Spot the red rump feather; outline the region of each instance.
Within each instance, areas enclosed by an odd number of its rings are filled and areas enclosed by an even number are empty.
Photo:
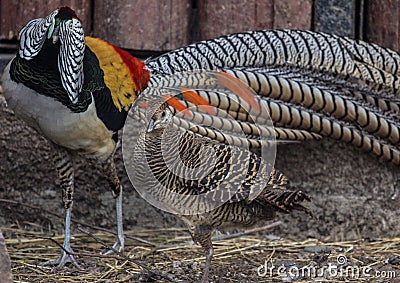
[[[132,79],[134,83],[137,90],[142,92],[147,85],[150,79],[150,75],[149,71],[145,68],[145,64],[141,61],[131,55],[127,52],[113,45],[111,45],[120,56],[123,61],[128,67],[130,71]]]

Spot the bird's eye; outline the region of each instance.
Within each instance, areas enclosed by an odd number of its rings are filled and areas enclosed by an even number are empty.
[[[166,112],[164,111],[162,111],[161,114],[161,118],[164,118],[166,116]]]

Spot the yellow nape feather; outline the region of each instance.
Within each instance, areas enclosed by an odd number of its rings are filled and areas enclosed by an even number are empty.
[[[104,79],[106,86],[110,89],[114,105],[121,111],[123,109],[127,111],[137,97],[136,92],[137,89],[133,80],[131,71],[121,56],[120,49],[100,39],[87,36],[85,38],[86,44],[96,55],[99,61],[100,66],[104,73]]]

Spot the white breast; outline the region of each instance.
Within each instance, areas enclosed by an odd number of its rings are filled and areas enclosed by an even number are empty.
[[[5,69],[2,78],[4,93],[7,103],[14,113],[25,121],[30,126],[34,128],[49,140],[59,145],[78,152],[85,155],[90,155],[105,161],[113,152],[115,148],[115,143],[112,139],[112,131],[109,131],[101,120],[97,116],[94,101],[92,97],[92,102],[86,111],[81,113],[75,113],[70,111],[66,106],[52,98],[42,95],[20,83],[16,83],[10,79],[9,71],[10,62]]]

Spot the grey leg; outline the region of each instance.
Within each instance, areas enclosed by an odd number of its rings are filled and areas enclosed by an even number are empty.
[[[205,283],[209,282],[209,276],[211,265],[212,258],[214,254],[214,251],[213,246],[211,240],[211,234],[212,230],[210,226],[206,225],[197,225],[194,230],[189,229],[190,232],[192,236],[193,241],[201,245],[204,250],[206,259],[205,266],[201,282]]]
[[[116,241],[113,246],[113,249],[120,251],[124,251],[124,241],[123,228],[122,205],[122,197],[123,189],[117,174],[113,157],[110,157],[105,163],[101,164],[101,168],[111,188],[114,199],[115,197],[116,211],[117,233],[117,237]],[[105,254],[112,254],[114,250],[110,250],[105,252]]]
[[[206,257],[206,259],[204,271],[202,278],[202,283],[206,283],[209,282],[208,277],[209,277],[209,273],[211,265],[211,261],[214,254],[214,251],[212,245],[211,247],[207,249],[209,250],[205,249]]]
[[[64,267],[67,263],[71,263],[76,267],[80,269],[81,269],[80,265],[77,262],[72,254],[73,254],[73,250],[70,246],[70,237],[71,239],[70,229],[71,209],[67,209],[66,211],[65,226],[64,238],[63,249],[61,255],[58,259],[45,262],[41,265],[47,266],[45,265],[52,265],[56,266],[57,269],[60,269]]]
[[[58,259],[45,262],[43,265],[56,265],[56,268],[63,268],[67,263],[71,263],[78,268],[81,268],[75,259],[73,255],[72,256],[73,251],[70,245],[71,232],[70,228],[72,204],[73,204],[74,178],[74,172],[71,156],[67,150],[63,148],[53,144],[53,159],[55,166],[57,170],[60,181],[60,185],[62,189],[63,203],[65,210],[66,208],[64,237],[63,250],[61,255]]]

